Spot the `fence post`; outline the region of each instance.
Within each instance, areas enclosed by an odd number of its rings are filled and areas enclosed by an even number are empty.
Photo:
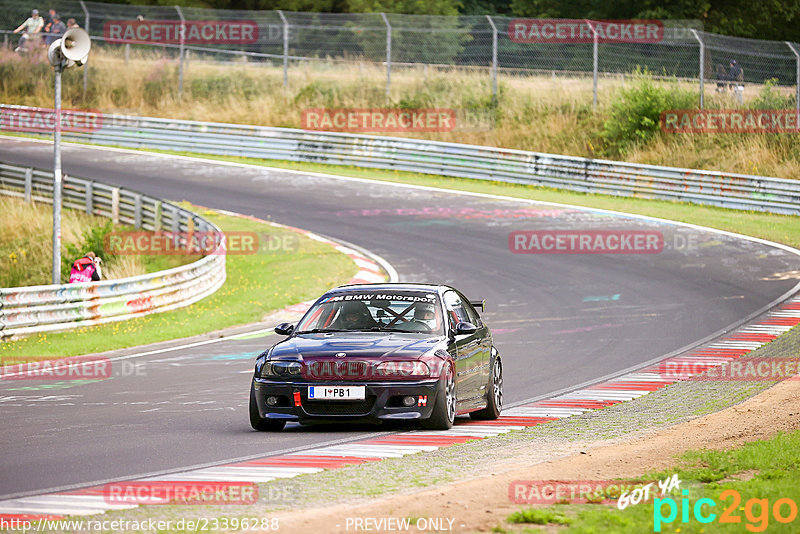
[[[380,14],[386,26],[387,35],[386,46],[386,93],[387,99],[390,95],[391,79],[391,56],[392,34],[392,28],[385,13],[381,12]]]
[[[113,224],[119,224],[119,210],[120,192],[120,188],[114,187],[111,191],[111,216]]]
[[[163,212],[162,203],[159,199],[154,202],[154,214],[153,231],[157,232],[161,231],[162,227],[162,222]]]
[[[593,33],[593,103],[592,108],[594,112],[597,106],[598,98],[598,78],[599,56],[599,35],[592,22],[587,19],[584,19],[587,25],[589,26]]]
[[[86,185],[85,196],[85,210],[86,214],[91,215],[93,214],[93,194],[94,190],[92,181],[87,181]]]
[[[135,194],[134,211],[134,226],[137,230],[141,228],[142,222],[142,194]]]
[[[180,6],[174,6],[181,21],[179,49],[179,68],[178,91],[178,98],[182,98],[183,84],[184,62],[184,52],[186,28],[185,19],[182,13]]]
[[[282,10],[277,10],[277,14],[278,13],[283,23],[283,84],[284,88],[288,88],[288,57],[289,43],[288,45],[289,37],[289,27],[287,18],[283,14]]]
[[[498,34],[497,29],[490,15],[485,15],[492,29],[492,68],[491,72],[492,80],[492,88],[493,100],[497,103],[497,79],[498,57]]]
[[[80,0],[80,4],[85,16],[85,24],[84,29],[88,34],[90,31],[90,14],[84,2],[84,0]],[[85,99],[88,83],[88,78],[89,64],[87,63],[83,65],[83,98]]]
[[[704,75],[705,53],[705,48],[704,43],[696,30],[692,29],[690,30],[697,41],[698,41],[700,49],[699,58],[699,80],[700,102],[700,110],[704,109]]]
[[[127,66],[129,62],[130,52],[130,43],[125,43],[124,51],[125,65]]]
[[[175,206],[170,206],[171,216],[171,226],[173,233],[180,233],[180,215],[178,210]]]
[[[798,123],[800,126],[800,54],[793,44],[787,41],[785,42],[796,57],[796,111]]]
[[[26,168],[25,173],[25,180],[24,199],[26,203],[31,203],[32,199],[32,178],[33,168]]]

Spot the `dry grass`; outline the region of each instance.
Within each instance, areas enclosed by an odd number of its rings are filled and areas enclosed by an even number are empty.
[[[495,109],[487,69],[458,70],[429,67],[396,67],[392,73],[392,91],[388,100],[385,94],[385,71],[381,65],[367,62],[303,62],[289,66],[290,88],[282,88],[283,72],[280,66],[241,60],[222,64],[201,61],[194,56],[186,63],[183,100],[177,98],[177,62],[164,54],[132,49],[127,66],[120,50],[97,48],[92,53],[89,90],[83,98],[81,70],[66,72],[64,96],[75,107],[159,117],[300,128],[302,111],[307,108],[438,107],[465,109],[475,112],[481,127],[450,132],[408,134],[415,137],[589,157],[609,157],[602,138],[603,125],[621,88],[631,81],[620,76],[600,77],[598,110],[592,111],[592,78],[540,74],[528,76],[500,72],[500,99]],[[717,135],[657,134],[651,140],[624,153],[627,161],[794,178],[800,178],[800,145],[796,135],[728,134]],[[0,101],[29,105],[50,106],[52,99],[51,68],[37,59],[33,65],[11,53],[0,53]],[[734,108],[738,106],[731,94],[716,94],[714,82],[706,84],[706,105],[711,108]],[[761,86],[754,85],[745,89],[745,106],[756,100]],[[696,92],[696,85],[679,81],[677,87]],[[792,88],[777,88],[778,92],[788,94]]]
[[[45,285],[51,283],[52,233],[52,205],[37,203],[26,204],[22,199],[0,195],[0,287],[15,287],[33,285]],[[83,241],[83,234],[88,228],[106,225],[107,219],[100,217],[87,215],[82,212],[64,208],[62,212],[62,257],[65,257],[67,244],[71,244],[81,248]],[[103,265],[103,279],[113,279],[144,274],[149,271],[146,256],[117,256],[106,260]]]

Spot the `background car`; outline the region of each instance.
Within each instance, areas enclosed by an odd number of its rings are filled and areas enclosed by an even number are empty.
[[[457,415],[468,414],[475,419],[497,419],[502,409],[503,388],[502,361],[493,344],[491,333],[470,301],[452,287],[420,284],[372,284],[341,286],[328,292],[318,299],[296,326],[286,323],[277,326],[274,331],[287,337],[257,357],[250,395],[250,423],[255,430],[281,430],[287,422],[415,420],[430,429],[449,429]]]

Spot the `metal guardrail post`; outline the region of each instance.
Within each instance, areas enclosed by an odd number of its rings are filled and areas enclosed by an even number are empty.
[[[180,219],[178,210],[174,207],[171,206],[171,227],[172,231],[176,233],[180,232]]]
[[[154,204],[154,217],[153,228],[155,232],[161,231],[163,223],[163,209],[161,200],[156,200]]]
[[[186,22],[181,10],[180,6],[174,6],[181,21],[179,52],[179,68],[178,91],[178,98],[182,98],[183,86],[184,64],[185,33],[186,35]]]
[[[32,180],[33,168],[26,168],[25,173],[25,180],[24,199],[26,203],[31,203],[32,199]]]
[[[89,34],[90,28],[90,13],[87,8],[83,0],[80,0],[80,4],[82,9],[85,16],[84,26],[84,30]],[[83,65],[83,97],[85,100],[88,83],[88,75],[89,67],[88,63]]]
[[[134,198],[134,226],[136,230],[140,229],[142,224],[142,194],[136,194]]]
[[[289,37],[289,26],[287,18],[283,14],[282,10],[277,10],[277,14],[278,13],[283,23],[283,84],[284,88],[288,88],[288,57],[289,43],[288,45]]]
[[[787,45],[796,57],[796,111],[798,124],[800,124],[800,53],[792,43],[785,41]]]
[[[119,208],[120,192],[120,188],[115,187],[111,189],[111,216],[113,224],[119,224]]]
[[[496,104],[497,101],[497,94],[498,90],[497,81],[498,57],[498,33],[497,28],[490,15],[485,15],[492,29],[492,65],[491,69],[492,83],[492,89],[493,99]]]
[[[705,50],[705,46],[697,31],[693,29],[691,29],[692,34],[698,42],[700,47],[699,54],[699,80],[700,102],[700,110],[704,109],[704,78]]]
[[[391,81],[391,65],[392,43],[392,28],[385,13],[381,12],[380,14],[386,26],[386,76],[386,93],[387,99],[390,95]]]
[[[93,214],[93,206],[94,186],[94,182],[90,181],[86,181],[85,198],[85,210],[86,214],[91,215]]]

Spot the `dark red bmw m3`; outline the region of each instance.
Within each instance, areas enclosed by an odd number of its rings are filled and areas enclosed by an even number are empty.
[[[281,430],[287,422],[339,421],[376,422],[383,420],[417,420],[428,429],[449,429],[457,415],[468,414],[474,419],[497,419],[502,409],[503,387],[502,362],[493,344],[491,333],[476,310],[476,304],[448,285],[398,284],[344,285],[325,293],[306,313],[297,325],[285,323],[274,328],[278,334],[289,336],[258,356],[250,393],[250,421],[253,428],[260,431]]]

